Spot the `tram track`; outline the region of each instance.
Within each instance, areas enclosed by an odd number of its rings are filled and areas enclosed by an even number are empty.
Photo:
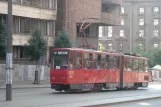
[[[109,101],[113,100],[124,99],[130,99],[136,97],[148,96],[151,95],[152,97],[161,95],[160,89],[156,89],[149,87],[151,88],[146,89],[130,90],[117,91],[113,90],[109,91],[110,90],[105,90],[97,92],[91,92],[77,93],[73,93],[61,92],[63,93],[57,92],[53,92],[53,90],[49,89],[38,89],[36,90],[32,89],[27,91],[27,88],[25,91],[24,89],[20,90],[13,90],[13,100],[11,104],[18,104],[13,106],[16,107],[39,107],[37,106],[44,107],[53,107],[54,104],[54,106],[65,107],[76,107],[76,105],[87,106],[86,103],[90,103],[91,104],[95,102]],[[3,104],[4,107],[9,107],[7,102],[4,102],[4,98],[1,97],[4,96],[5,98],[5,90],[1,91],[0,92],[0,104]],[[155,88],[157,87],[156,85]],[[27,101],[27,105],[26,103]]]
[[[109,98],[105,97],[97,99],[85,100],[84,100],[79,101],[81,100],[77,101],[72,102],[74,101],[63,102],[55,103],[57,102],[53,103],[55,102],[48,104],[41,104],[29,106],[22,106],[25,107],[47,107],[51,105],[65,105],[75,103],[83,103],[87,102],[94,101],[107,100],[112,98],[114,101],[114,99],[118,99],[121,98],[121,99],[133,97],[138,96],[136,97],[140,96],[144,96],[142,95],[139,94],[134,96],[130,96],[116,97],[107,97]],[[161,94],[159,93],[154,93],[156,94],[152,94],[155,95]],[[143,95],[145,96],[147,95]],[[160,97],[161,97],[161,96],[160,95]]]

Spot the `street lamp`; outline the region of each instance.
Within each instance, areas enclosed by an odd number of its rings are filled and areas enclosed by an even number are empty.
[[[7,35],[8,33],[7,42],[7,46],[6,61],[6,101],[12,101],[12,26],[13,22],[12,15],[12,0],[8,0],[8,30]]]

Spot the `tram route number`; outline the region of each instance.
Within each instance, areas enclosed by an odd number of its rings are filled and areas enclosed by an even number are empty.
[[[68,55],[68,51],[54,51],[54,55]]]

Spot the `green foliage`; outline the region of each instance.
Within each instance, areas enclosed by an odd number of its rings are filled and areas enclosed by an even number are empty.
[[[158,64],[161,65],[161,49],[157,48],[153,48],[145,51],[140,49],[141,48],[136,48],[135,53],[143,57],[149,58],[150,59],[149,63],[149,67],[153,67]]]
[[[56,36],[55,43],[54,44],[55,48],[71,48],[72,47],[72,43],[70,39],[68,38],[70,37],[68,33],[64,31],[60,31],[62,32],[59,32],[57,38]]]
[[[6,25],[7,24],[1,23],[0,24],[0,57],[5,57],[6,50],[7,38],[7,29],[5,28],[7,28]]]
[[[28,46],[25,47],[25,55],[30,58],[31,61],[38,61],[41,57],[45,55],[47,50],[47,43],[45,39],[43,34],[42,33],[40,29],[36,29],[32,34],[29,39],[28,42]]]
[[[103,51],[104,49],[105,51],[105,47],[101,46],[103,45],[99,43],[99,50]]]

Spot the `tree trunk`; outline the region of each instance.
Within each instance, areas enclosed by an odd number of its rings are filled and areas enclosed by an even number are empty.
[[[43,55],[40,59],[39,68],[39,82],[40,84],[41,77],[42,65],[43,59]]]
[[[39,75],[38,69],[38,65],[36,60],[36,67],[34,80],[34,84],[39,84],[39,79],[37,78],[39,78],[38,74]]]

